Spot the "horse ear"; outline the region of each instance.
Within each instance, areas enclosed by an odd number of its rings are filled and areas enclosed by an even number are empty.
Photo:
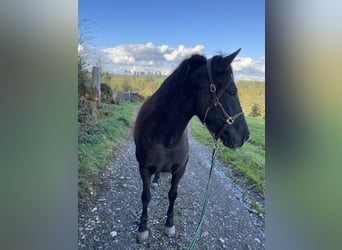
[[[229,66],[240,51],[241,49],[240,47],[238,50],[231,54],[226,57],[225,58],[225,62],[228,68]]]

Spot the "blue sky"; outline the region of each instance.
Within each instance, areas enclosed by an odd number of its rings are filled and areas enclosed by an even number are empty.
[[[236,60],[234,70],[243,78],[259,79],[263,80],[265,68],[265,6],[264,1],[256,0],[208,0],[186,1],[174,0],[170,1],[156,0],[135,1],[131,0],[100,0],[96,1],[84,0],[78,0],[78,17],[79,21],[86,19],[92,20],[91,31],[93,38],[91,42],[95,47],[96,52],[92,53],[100,57],[101,65],[105,70],[119,73],[125,69],[169,72],[179,64],[181,60],[193,53],[199,53],[209,57],[219,53],[229,54],[242,47],[242,49]]]

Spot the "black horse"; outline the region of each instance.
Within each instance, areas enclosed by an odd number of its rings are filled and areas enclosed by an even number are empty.
[[[195,115],[205,124],[215,140],[221,139],[224,145],[231,148],[241,147],[250,135],[240,104],[231,66],[233,60],[241,49],[226,57],[219,55],[207,60],[204,56],[194,55],[190,58],[183,61],[177,69],[164,81],[160,87],[142,106],[137,117],[134,130],[134,138],[136,146],[136,157],[139,164],[139,169],[143,184],[142,201],[143,206],[140,225],[138,231],[138,241],[145,241],[148,237],[148,230],[147,226],[148,218],[147,210],[151,195],[150,191],[152,174],[155,174],[154,183],[158,182],[159,172],[168,172],[172,173],[171,188],[168,193],[169,203],[166,224],[166,234],[170,237],[175,235],[173,216],[174,203],[177,196],[178,183],[183,175],[189,158],[189,149],[187,131],[186,127],[191,118]]]

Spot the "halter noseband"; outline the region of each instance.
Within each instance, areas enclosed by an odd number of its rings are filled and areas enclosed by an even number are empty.
[[[208,130],[212,135],[215,141],[217,141],[223,133],[226,128],[234,123],[235,120],[238,116],[243,115],[243,112],[238,113],[233,116],[231,116],[224,110],[223,106],[220,102],[219,99],[222,95],[222,94],[218,96],[216,93],[216,86],[214,82],[212,77],[211,62],[212,59],[208,59],[210,60],[207,60],[207,70],[210,84],[209,88],[212,98],[211,103],[206,110],[205,115],[203,120],[203,124],[206,126]],[[222,127],[216,135],[215,134],[206,124],[206,120],[209,110],[217,106],[220,108],[224,116],[225,120],[225,122]]]

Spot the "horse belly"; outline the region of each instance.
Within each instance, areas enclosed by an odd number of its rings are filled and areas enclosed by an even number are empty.
[[[156,167],[156,172],[171,172],[171,169],[173,165],[184,165],[188,158],[188,148],[181,147],[171,148],[167,148],[161,144],[157,144],[148,151],[146,165]]]

